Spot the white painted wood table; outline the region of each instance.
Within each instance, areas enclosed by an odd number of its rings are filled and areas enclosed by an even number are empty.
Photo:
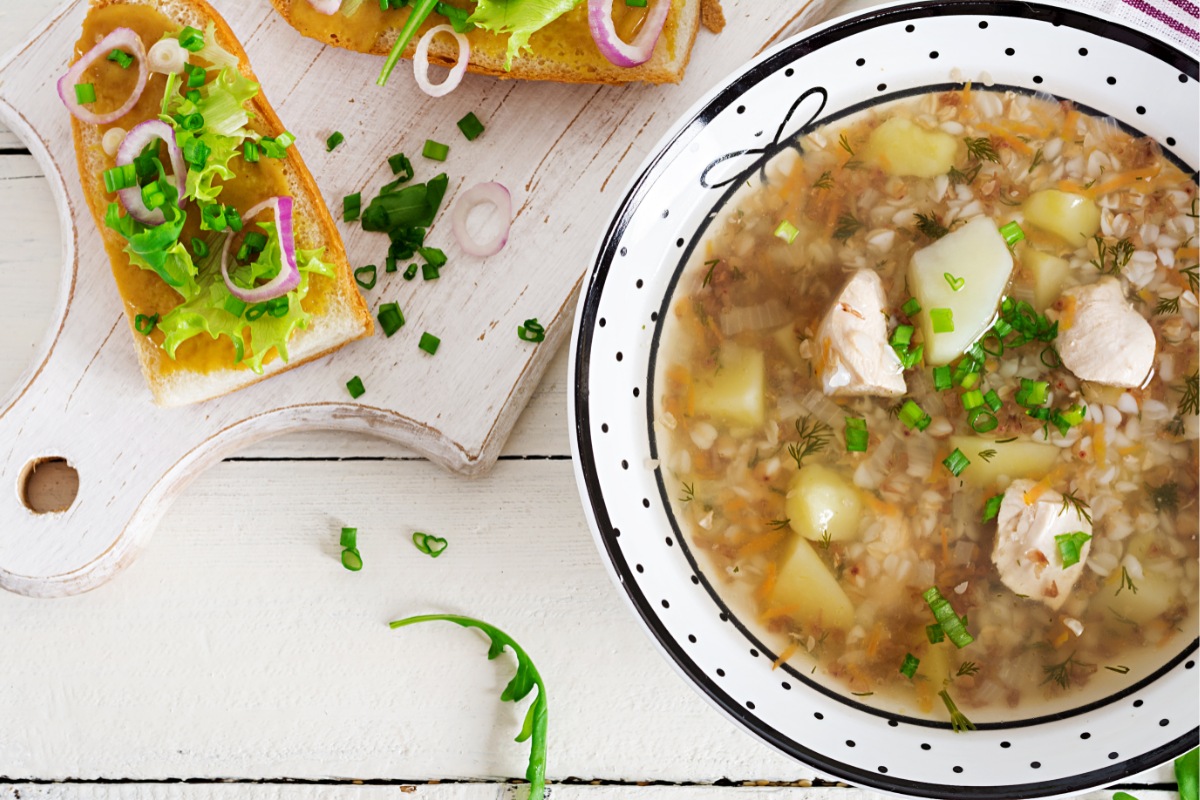
[[[387,620],[418,612],[456,612],[484,617],[510,632],[534,657],[549,687],[551,795],[559,800],[691,800],[701,798],[862,800],[872,794],[838,786],[806,788],[818,776],[748,737],[711,708],[659,656],[608,579],[585,524],[572,476],[565,416],[568,382],[565,351],[555,358],[492,474],[478,480],[459,479],[385,441],[317,431],[271,440],[217,465],[198,478],[170,510],[143,556],[113,582],[83,596],[46,602],[0,592],[0,798],[380,798],[408,794],[433,800],[525,797],[510,781],[523,775],[527,748],[512,741],[524,710],[497,701],[513,665],[508,657],[489,663],[481,637],[448,625],[389,631]],[[50,325],[59,267],[58,222],[47,184],[21,140],[0,129],[0,394],[8,390]],[[17,42],[56,4],[54,0],[0,0],[0,52]],[[358,526],[365,569],[347,573],[338,563],[340,526]],[[1129,784],[1142,800],[1173,798],[1171,771],[1161,767]],[[436,561],[418,553],[408,539],[414,529],[445,536],[450,548]],[[619,186],[596,201],[598,214],[616,202]]]

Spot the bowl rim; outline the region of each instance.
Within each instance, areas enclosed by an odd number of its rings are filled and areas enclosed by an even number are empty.
[[[1095,14],[1044,2],[1019,4],[994,0],[936,0],[883,6],[832,20],[779,43],[726,77],[685,112],[655,146],[621,196],[593,256],[591,272],[579,298],[571,346],[569,371],[575,388],[567,397],[574,471],[589,526],[609,574],[642,622],[646,633],[671,664],[712,706],[769,746],[822,772],[879,790],[920,797],[1006,798],[1015,796],[1040,797],[1067,794],[1111,783],[1158,765],[1200,744],[1200,725],[1154,749],[1093,771],[1042,781],[1003,785],[950,787],[873,772],[844,762],[800,744],[751,713],[699,668],[662,623],[613,537],[613,526],[600,484],[590,426],[589,385],[592,339],[598,320],[598,301],[622,237],[664,156],[695,126],[702,127],[737,100],[745,88],[811,51],[882,24],[940,16],[1024,17],[1080,29],[1142,51],[1195,80],[1200,80],[1200,62],[1153,36]],[[1100,700],[1062,711],[1011,722],[981,723],[981,729],[1018,729],[1087,713],[1149,685],[1200,648],[1199,637],[1151,675]],[[808,690],[814,688],[860,710],[912,724],[946,728],[944,724],[889,714],[806,680]],[[653,391],[647,389],[647,413],[653,415]],[[655,482],[663,492],[662,473],[656,470]],[[695,566],[691,550],[684,548],[685,557]],[[666,502],[671,527],[677,523]],[[745,629],[741,630],[751,643],[757,640]],[[888,95],[887,102],[905,94],[900,92]],[[722,610],[736,618],[719,598]],[[648,365],[653,380],[654,358]],[[712,589],[700,573],[711,596]]]

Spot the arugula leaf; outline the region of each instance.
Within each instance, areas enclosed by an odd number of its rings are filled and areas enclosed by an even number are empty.
[[[528,41],[531,35],[580,4],[583,0],[479,0],[478,5],[468,21],[497,35],[510,34],[505,63],[505,71],[511,69],[513,59],[529,47]]]
[[[517,670],[501,694],[501,701],[520,702],[535,688],[539,690],[525,718],[516,742],[530,741],[531,747],[526,777],[530,785],[529,800],[541,800],[544,795],[548,709],[546,690],[540,674],[527,654],[509,635],[488,623],[466,616],[443,614],[433,614],[410,617],[388,623],[392,629],[429,621],[446,621],[468,628],[475,628],[487,635],[491,642],[488,653],[489,661],[498,657],[506,647],[511,648],[517,660]]]

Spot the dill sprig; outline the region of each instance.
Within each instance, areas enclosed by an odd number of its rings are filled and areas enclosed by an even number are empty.
[[[832,428],[824,423],[807,416],[796,421],[795,426],[800,442],[788,444],[788,453],[795,461],[798,468],[802,467],[804,459],[811,455],[822,452],[832,439]]]
[[[1117,665],[1113,666],[1109,665],[1105,665],[1105,669],[1123,675],[1130,673],[1130,667],[1123,665]]]
[[[964,139],[969,155],[973,158],[981,161],[999,162],[999,156],[989,137],[980,137],[978,138],[966,137]]]
[[[1128,238],[1124,238],[1111,245],[1106,242],[1101,235],[1097,234],[1093,238],[1097,251],[1097,258],[1090,262],[1099,272],[1111,275],[1119,275],[1130,260],[1135,249],[1133,244]]]
[[[850,155],[853,156],[854,152],[845,133],[841,133],[839,137],[838,145]]]
[[[1026,174],[1032,173],[1033,170],[1042,163],[1044,159],[1043,151],[1040,147],[1036,152],[1029,168]]]
[[[1200,376],[1200,371],[1185,376],[1184,385],[1177,387],[1172,387],[1174,391],[1181,393],[1178,409],[1181,415],[1200,413]]]
[[[961,184],[968,185],[972,183],[978,175],[982,167],[982,163],[976,163],[965,171],[960,170],[953,166],[947,174],[951,184]]]
[[[840,241],[845,241],[852,237],[858,230],[862,228],[862,223],[852,215],[847,212],[838,217],[837,223],[833,234],[834,238]]]
[[[1179,271],[1184,274],[1187,278],[1190,290],[1195,294],[1200,293],[1200,265],[1192,265],[1185,268],[1181,268]]]
[[[714,259],[709,261],[704,262],[704,265],[708,267],[708,269],[702,282],[702,288],[706,288],[711,282],[714,272],[716,266],[720,263],[720,259]]]
[[[694,483],[682,483],[683,495],[679,498],[679,502],[686,503],[692,501],[695,497]]]
[[[1076,661],[1072,652],[1063,662],[1043,666],[1043,671],[1046,676],[1043,685],[1052,681],[1065,690],[1070,687],[1074,670],[1091,668],[1092,665]]]
[[[1176,314],[1180,312],[1180,298],[1177,296],[1172,298],[1164,297],[1160,298],[1154,310],[1155,315]]]
[[[978,673],[980,669],[976,662],[971,661],[961,663],[957,671],[957,677],[972,676]]]
[[[818,179],[814,182],[813,187],[815,189],[828,189],[832,187],[832,177],[831,172],[827,170],[822,173]]]
[[[1118,588],[1114,594],[1114,596],[1118,596],[1124,589],[1129,589],[1133,595],[1138,593],[1138,589],[1128,572],[1127,568],[1123,566],[1122,568],[1120,582]]]
[[[952,729],[955,733],[976,730],[975,726],[958,708],[945,689],[938,693],[942,699],[950,715]]]
[[[1076,512],[1078,518],[1087,521],[1088,524],[1092,524],[1089,504],[1081,499],[1075,494],[1071,492],[1064,492],[1063,496],[1062,513],[1066,513],[1067,510],[1072,509]]]
[[[919,213],[914,214],[916,227],[919,232],[931,240],[937,240],[949,233],[949,229],[940,223],[935,214],[926,215]]]
[[[832,539],[830,530],[826,530],[821,536],[820,540],[820,544],[823,549],[828,550],[831,544]]]
[[[768,522],[768,527],[773,530],[779,530],[786,529],[790,524],[790,518],[785,518],[783,519],[772,520]]]
[[[988,462],[997,455],[997,451],[994,449],[986,449],[977,453],[977,454],[983,461]]]

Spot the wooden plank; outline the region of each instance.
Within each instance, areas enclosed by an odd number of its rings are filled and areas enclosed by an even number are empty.
[[[407,784],[400,786],[317,786],[275,784],[269,785],[238,784],[232,785],[209,784],[195,785],[132,784],[111,786],[67,785],[0,784],[0,797],[4,800],[158,800],[192,800],[196,798],[254,800],[395,800],[398,796],[415,800],[526,800],[528,790],[523,786],[482,783],[478,784]],[[611,786],[553,785],[548,793],[551,800],[739,800],[882,800],[883,795],[851,788],[755,786]],[[1138,800],[1176,800],[1175,792],[1137,789]],[[1111,800],[1111,790],[1077,795],[1078,800]]]

